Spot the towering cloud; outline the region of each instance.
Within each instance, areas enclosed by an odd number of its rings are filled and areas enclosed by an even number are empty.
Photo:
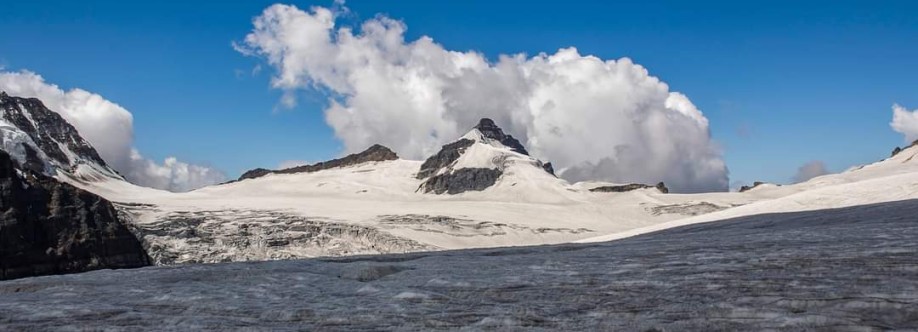
[[[188,164],[169,157],[161,165],[145,158],[133,147],[133,117],[126,109],[96,94],[80,89],[63,90],[56,85],[47,83],[40,75],[26,71],[19,72],[0,72],[0,90],[14,96],[40,99],[50,109],[58,113],[76,128],[84,138],[92,144],[107,163],[133,183],[146,186],[173,191],[186,191],[225,180],[225,174],[207,167]]]
[[[908,110],[904,107],[896,104],[892,106],[893,112],[893,118],[890,124],[893,130],[904,135],[905,140],[910,143],[918,139],[918,109],[911,111]]]
[[[570,180],[599,179],[620,182],[666,182],[669,187],[682,192],[726,190],[728,185],[727,171],[719,149],[710,137],[707,119],[685,95],[669,91],[669,86],[629,59],[607,60],[580,54],[576,48],[561,49],[553,54],[542,53],[531,57],[523,54],[503,55],[493,62],[473,51],[449,51],[428,37],[405,41],[405,23],[382,16],[367,20],[357,29],[335,24],[339,9],[314,7],[307,11],[286,5],[272,5],[254,20],[254,28],[236,48],[243,54],[262,57],[276,72],[271,85],[286,92],[281,102],[288,106],[296,105],[296,91],[303,89],[324,91],[330,95],[324,117],[349,152],[355,152],[377,142],[389,146],[405,157],[422,158],[437,151],[440,145],[464,133],[482,117],[490,117],[527,145],[534,156],[553,161],[562,177]]]

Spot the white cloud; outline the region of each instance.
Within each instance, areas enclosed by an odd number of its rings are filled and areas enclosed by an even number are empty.
[[[911,111],[908,110],[904,107],[897,104],[892,106],[893,112],[893,118],[890,124],[893,130],[904,135],[904,139],[909,143],[913,142],[918,139],[918,109]]]
[[[213,168],[185,163],[178,160],[174,157],[167,157],[162,164],[158,164],[151,160],[144,158],[133,148],[131,158],[132,163],[128,172],[123,174],[129,179],[139,185],[179,192],[187,191],[225,181],[226,177],[223,173]]]
[[[329,92],[326,120],[350,153],[375,143],[385,144],[407,158],[421,159],[438,150],[439,146],[460,136],[482,117],[490,117],[525,144],[536,157],[551,160],[568,180],[602,179],[620,182],[665,182],[672,188],[681,192],[723,190],[728,188],[727,170],[718,147],[710,138],[707,119],[685,95],[670,91],[668,86],[629,59],[607,60],[581,54],[573,47],[529,57],[523,54],[503,55],[494,63],[474,51],[458,52],[445,49],[426,36],[413,41],[404,40],[405,24],[381,15],[365,21],[359,29],[336,25],[336,16],[347,9],[314,7],[307,11],[286,5],[272,5],[253,21],[254,29],[235,48],[244,54],[263,57],[276,71],[271,83],[273,87],[285,91],[281,104],[292,108],[296,103],[296,92],[301,89]]]
[[[813,178],[831,173],[827,168],[824,162],[816,160],[817,161],[810,161],[799,167],[797,172],[793,178],[793,182],[796,183],[804,182]]]
[[[96,94],[77,88],[65,91],[56,85],[48,83],[39,75],[28,71],[0,72],[0,90],[5,91],[11,96],[15,96],[40,99],[50,109],[58,113],[76,128],[82,136],[94,146],[106,163],[134,183],[172,191],[186,191],[206,185],[225,181],[225,176],[220,172],[208,167],[192,165],[178,161],[170,157],[161,165],[142,157],[133,147],[133,118],[131,113],[122,107]]]
[[[309,164],[309,162],[308,161],[300,160],[286,160],[280,162],[277,167],[278,170],[281,170]]]

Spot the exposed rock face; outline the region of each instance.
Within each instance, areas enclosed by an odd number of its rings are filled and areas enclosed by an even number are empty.
[[[555,175],[554,169],[552,164],[551,162],[547,162],[542,165],[542,168],[547,172],[552,175]]]
[[[246,179],[249,179],[261,177],[271,173],[274,171],[262,168],[255,168],[257,169],[249,170],[242,174],[238,180],[239,181]]]
[[[458,141],[444,145],[438,153],[428,158],[422,165],[417,175],[417,179],[423,179],[435,174],[441,169],[447,167],[460,158],[464,150],[476,142],[468,139],[460,139]]]
[[[50,168],[58,168],[71,172],[75,166],[82,163],[92,164],[102,171],[116,177],[120,177],[116,172],[110,169],[92,146],[80,136],[77,130],[57,113],[48,109],[39,99],[12,97],[0,91],[0,148],[6,151],[24,167],[30,170],[51,175]]]
[[[482,118],[479,123],[474,128],[479,130],[485,137],[499,141],[502,144],[510,148],[514,151],[528,156],[528,152],[521,143],[510,135],[504,134],[501,128],[496,125],[493,120],[486,118]]]
[[[741,186],[741,189],[740,187],[739,192],[745,192],[761,185],[765,184],[765,182],[755,181],[752,186]]]
[[[451,194],[456,194],[468,191],[481,191],[495,184],[498,178],[502,175],[502,171],[497,169],[479,168],[461,168],[448,173],[433,176],[422,185],[422,188],[425,193],[432,193],[440,194],[444,193]]]
[[[641,189],[656,188],[662,193],[668,193],[669,191],[663,182],[660,182],[654,186],[643,184],[633,184],[610,186],[602,186],[590,189],[591,192],[626,192]]]
[[[31,276],[78,272],[106,268],[129,268],[149,265],[150,261],[140,242],[117,218],[117,213],[110,202],[100,197],[38,173],[17,169],[17,163],[4,151],[0,150],[0,280]]]
[[[342,158],[332,160],[311,165],[306,165],[280,170],[269,170],[261,168],[251,170],[244,173],[239,179],[240,180],[255,178],[274,173],[279,174],[308,173],[334,168],[345,167],[371,162],[386,161],[399,159],[397,154],[388,148],[379,144],[375,144],[363,152],[348,155]]]

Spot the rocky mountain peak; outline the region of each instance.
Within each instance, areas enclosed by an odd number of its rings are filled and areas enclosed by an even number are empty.
[[[456,194],[468,191],[481,191],[495,185],[507,167],[537,167],[554,177],[553,165],[531,158],[521,142],[506,133],[491,119],[483,117],[471,131],[456,141],[443,145],[439,152],[425,160],[416,174],[416,178],[425,180],[418,189],[423,192],[440,194],[444,193]],[[509,148],[513,153],[506,151],[503,147]]]
[[[116,178],[121,178],[115,171],[108,167],[95,149],[86,140],[81,137],[78,131],[59,114],[47,108],[39,99],[14,97],[3,92],[0,96],[0,148],[8,153],[22,165],[36,172],[53,175],[55,170],[73,172],[79,164],[87,164],[107,175]]]
[[[482,118],[474,128],[478,130],[482,135],[484,137],[490,139],[495,140],[517,152],[528,156],[528,152],[520,142],[511,135],[505,134],[501,128],[491,119],[487,118]]]

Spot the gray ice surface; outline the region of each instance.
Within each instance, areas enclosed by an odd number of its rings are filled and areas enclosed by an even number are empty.
[[[705,331],[770,329],[852,331],[894,329],[917,330],[918,322],[918,201],[912,200],[839,209],[753,216],[725,221],[688,226],[607,243],[451,251],[443,252],[264,262],[214,264],[99,271],[70,275],[31,278],[0,282],[0,330],[108,329],[113,330],[427,330],[431,329]]]

